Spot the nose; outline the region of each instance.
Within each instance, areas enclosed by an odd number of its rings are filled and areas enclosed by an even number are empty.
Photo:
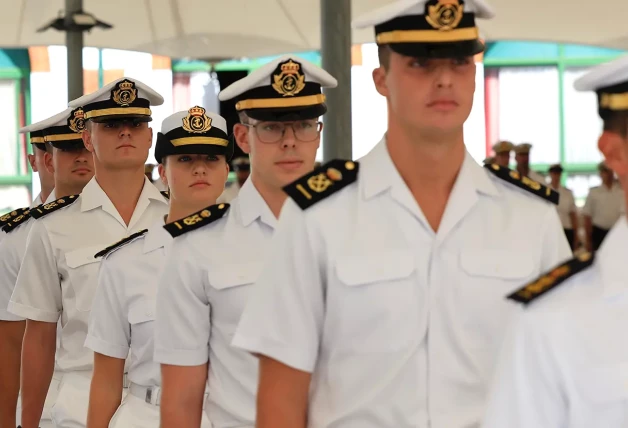
[[[282,140],[281,146],[285,149],[293,147],[293,149],[296,145],[296,138],[294,129],[292,125],[288,126],[286,126],[284,134]]]
[[[124,122],[120,125],[119,132],[119,136],[121,137],[125,136],[129,136],[131,135],[131,131],[133,128],[133,123],[131,122]]]
[[[453,73],[449,65],[444,64],[438,68],[437,75],[436,83],[439,88],[451,88],[453,83],[453,79],[452,77]]]
[[[195,162],[194,166],[193,167],[193,174],[196,175],[206,175],[207,173],[207,167],[205,163],[203,162]]]

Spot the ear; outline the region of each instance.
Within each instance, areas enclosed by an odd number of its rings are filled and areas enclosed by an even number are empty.
[[[47,151],[44,155],[44,163],[46,168],[49,173],[54,174],[55,170],[54,169],[53,161],[53,157],[52,153]]]
[[[164,165],[163,164],[159,164],[158,167],[158,172],[161,180],[163,184],[167,187],[169,186]]]
[[[28,154],[27,156],[28,162],[33,172],[38,172],[38,171],[35,160],[36,160],[36,156],[33,154]],[[38,150],[39,149],[33,148],[34,150]]]
[[[383,96],[387,97],[389,93],[387,86],[386,79],[387,73],[383,66],[381,66],[373,70],[372,74],[375,87],[378,93]]]
[[[153,138],[153,134],[154,134],[153,128],[149,127],[150,133],[150,140],[149,140],[151,144],[152,147]]]
[[[91,140],[91,134],[88,130],[84,129],[82,133],[82,139],[87,150],[91,152],[93,154],[94,150]]]
[[[603,132],[598,141],[598,147],[604,156],[606,164],[620,177],[624,177],[628,176],[628,141],[615,133],[607,131]]]
[[[249,128],[241,124],[236,124],[233,129],[234,134],[236,142],[242,151],[247,154],[251,152],[249,140],[248,135],[249,137]]]

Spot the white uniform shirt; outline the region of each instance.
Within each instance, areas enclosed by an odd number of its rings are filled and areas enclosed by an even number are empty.
[[[597,253],[593,266],[570,278],[529,306],[508,336],[497,371],[483,428],[628,428],[628,341],[625,336],[628,325],[628,270],[625,265],[628,242],[628,225],[624,217],[613,228]]]
[[[128,378],[132,383],[147,387],[161,385],[160,366],[153,361],[154,345],[154,326],[157,285],[162,268],[166,260],[166,250],[172,239],[168,232],[163,228],[164,222],[163,218],[152,226],[147,233],[106,256],[102,262],[98,276],[98,287],[89,321],[88,335],[85,346],[98,353],[120,359],[128,358]]]
[[[603,185],[597,187],[591,188],[587,197],[583,211],[583,215],[591,217],[593,225],[603,229],[610,229],[616,223],[620,216],[623,209],[624,201],[624,194],[619,184],[614,183],[610,190]]]
[[[361,161],[357,182],[304,211],[289,199],[284,206],[268,262],[249,300],[232,345],[270,357],[299,370],[313,372],[308,419],[310,428],[334,427],[387,428],[411,427],[468,428],[480,422],[488,386],[505,325],[517,308],[505,301],[504,296],[572,254],[553,205],[492,175],[467,154],[451,194],[437,234],[433,232],[389,156],[384,141]]]
[[[10,233],[5,235],[6,239],[0,240],[0,321],[23,321],[24,318],[11,314],[8,310],[9,302],[15,286],[24,255],[27,240],[32,224],[35,220],[31,218]],[[54,189],[44,203],[48,203],[56,200]],[[30,207],[33,208],[41,204],[36,198]]]
[[[562,225],[564,229],[573,229],[573,226],[570,215],[572,213],[576,213],[577,209],[572,191],[568,189],[561,185],[558,189],[554,189],[559,193],[559,204],[557,207],[558,214]]]
[[[29,235],[23,261],[9,308],[10,313],[32,320],[44,322],[56,322],[61,319],[61,338],[57,358],[58,365],[62,371],[91,370],[93,365],[93,353],[84,346],[87,330],[87,323],[97,285],[97,273],[101,261],[93,256],[113,242],[149,226],[167,213],[168,206],[161,193],[146,179],[128,228],[110,200],[94,178],[87,184],[79,197],[70,205],[34,221]]]
[[[208,390],[209,396],[206,412],[214,428],[233,427],[252,427],[255,423],[255,405],[258,377],[258,360],[251,355],[230,345],[253,284],[258,278],[277,220],[250,180],[246,181],[224,218],[175,239],[159,287],[157,302],[155,358],[159,363],[182,366],[202,365],[209,360]]]
[[[236,181],[229,184],[231,185],[226,186],[223,192],[217,200],[217,203],[230,203],[238,196],[240,189],[240,184]]]

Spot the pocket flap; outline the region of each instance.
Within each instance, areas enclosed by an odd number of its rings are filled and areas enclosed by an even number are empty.
[[[84,265],[100,262],[100,259],[95,258],[94,255],[101,250],[107,246],[99,245],[101,246],[95,246],[83,248],[71,251],[66,253],[65,256],[68,267],[73,268],[77,268]]]
[[[263,268],[263,262],[248,262],[250,263],[224,265],[220,265],[214,268],[210,268],[208,273],[209,283],[213,288],[220,290],[243,285],[255,283],[260,275]]]
[[[345,284],[351,286],[363,285],[380,282],[391,281],[406,278],[414,272],[415,268],[415,257],[410,251],[394,250],[377,253],[346,256],[339,259],[336,264],[336,269],[339,280]]]
[[[150,321],[154,321],[155,315],[156,301],[145,301],[144,302],[140,302],[133,305],[129,308],[129,324],[137,324]]]
[[[525,279],[530,277],[534,274],[535,266],[533,261],[519,253],[507,251],[489,250],[481,250],[477,251],[465,251],[460,256],[460,261],[462,269],[471,276],[502,278],[505,279]]]

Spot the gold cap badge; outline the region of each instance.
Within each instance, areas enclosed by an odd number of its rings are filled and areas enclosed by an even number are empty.
[[[278,69],[273,76],[272,88],[280,94],[284,96],[293,96],[301,92],[305,87],[305,76],[301,70],[301,64],[294,62],[291,59],[283,63],[279,64]]]
[[[135,83],[125,79],[117,84],[117,89],[112,92],[112,98],[114,102],[121,106],[128,106],[136,100],[137,96],[137,90],[135,87]]]
[[[441,31],[449,31],[455,29],[461,22],[464,12],[464,6],[460,0],[431,0],[427,5],[426,21],[434,28]]]
[[[73,132],[80,133],[85,129],[85,114],[82,108],[79,107],[72,112],[72,116],[68,120],[68,126]]]
[[[211,128],[212,119],[206,115],[206,110],[202,107],[196,106],[188,109],[188,115],[182,119],[183,123],[183,129],[188,132],[193,133],[204,133],[210,130]]]

